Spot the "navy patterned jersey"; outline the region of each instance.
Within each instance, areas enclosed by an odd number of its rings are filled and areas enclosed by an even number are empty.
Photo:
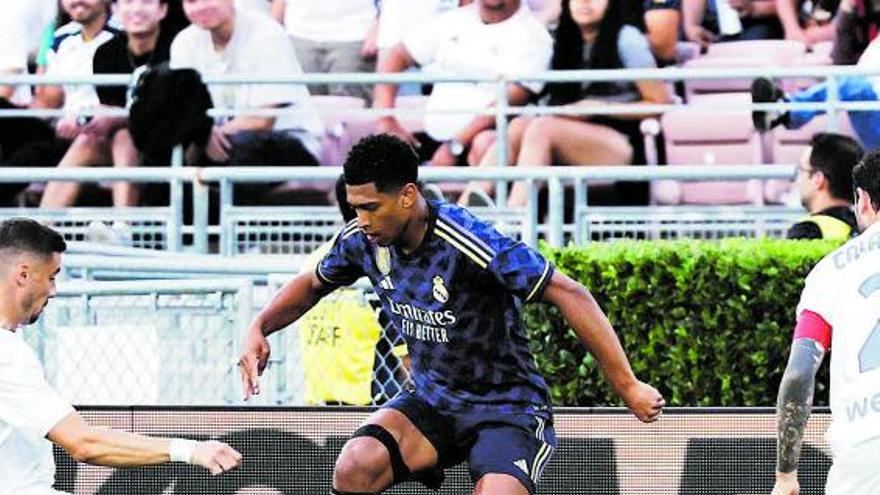
[[[475,410],[550,415],[547,385],[537,371],[530,351],[521,317],[522,303],[540,299],[553,273],[552,265],[531,248],[499,233],[488,223],[475,217],[462,207],[431,201],[429,227],[423,242],[413,253],[405,254],[396,246],[384,247],[372,244],[353,220],[343,229],[334,246],[317,267],[317,275],[324,284],[349,285],[364,275],[369,278],[393,324],[406,341],[411,359],[416,394],[438,409],[459,412]]]

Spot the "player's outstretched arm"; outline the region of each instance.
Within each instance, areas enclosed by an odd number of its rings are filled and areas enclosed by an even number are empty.
[[[777,472],[773,495],[796,495],[800,492],[797,478],[797,468],[801,450],[803,433],[811,412],[815,383],[815,378],[826,352],[824,347],[814,340],[806,338],[794,339],[789,360],[781,382],[777,402]]]
[[[249,326],[243,351],[239,362],[245,401],[253,394],[259,394],[259,377],[265,369],[270,353],[270,347],[266,337],[294,322],[304,314],[332,289],[322,284],[312,270],[298,275],[282,287],[267,306],[256,316]]]
[[[640,381],[636,378],[620,343],[610,323],[588,289],[557,270],[543,294],[543,300],[553,304],[559,309],[582,343],[596,358],[610,384],[631,410],[641,421],[650,422],[657,419],[665,403],[661,394],[653,387]]]
[[[198,465],[208,470],[215,475],[232,470],[240,465],[242,458],[241,454],[225,443],[214,441],[196,441],[143,436],[118,430],[90,427],[78,412],[71,412],[47,433],[48,439],[62,448],[78,461],[90,464],[115,467],[132,467],[161,464],[171,461],[178,461]]]

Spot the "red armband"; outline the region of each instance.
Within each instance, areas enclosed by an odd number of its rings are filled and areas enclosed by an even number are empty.
[[[799,316],[794,334],[794,339],[803,338],[811,339],[821,344],[827,351],[831,347],[832,327],[818,314],[808,310],[803,310]]]

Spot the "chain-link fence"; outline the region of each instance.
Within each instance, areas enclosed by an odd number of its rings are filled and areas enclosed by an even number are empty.
[[[578,243],[601,240],[628,239],[718,239],[732,237],[759,237],[784,238],[788,229],[806,215],[803,209],[780,206],[695,206],[683,207],[656,206],[652,207],[600,207],[582,208],[577,212],[575,238]]]
[[[71,402],[82,405],[216,405],[241,404],[242,389],[237,364],[247,326],[252,317],[290,276],[271,276],[269,286],[253,287],[250,281],[233,279],[106,282],[64,282],[35,327],[23,330],[45,367],[48,380]],[[252,404],[314,405],[332,403],[375,405],[393,397],[407,378],[404,363],[405,352],[397,340],[384,329],[377,317],[377,304],[370,292],[358,287],[331,294],[296,326],[271,335],[272,356],[261,380],[261,394],[250,400]]]

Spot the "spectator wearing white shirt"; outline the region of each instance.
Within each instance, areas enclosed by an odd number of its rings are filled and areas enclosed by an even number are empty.
[[[378,0],[274,0],[271,9],[274,18],[283,24],[293,43],[298,59],[306,73],[338,73],[371,72],[375,71],[375,58],[377,54],[376,40],[378,28]],[[368,85],[356,84],[329,84],[325,85],[310,85],[310,93],[315,94],[347,95],[361,97],[369,101],[372,93]]]
[[[417,64],[427,72],[440,75],[489,76],[543,71],[547,69],[552,55],[552,40],[545,27],[519,0],[479,0],[474,3],[443,14],[416,31],[411,31],[381,61],[379,71],[385,73],[399,72]],[[393,115],[379,118],[380,131],[395,134],[416,145],[423,160],[429,160],[436,165],[475,165],[494,140],[495,117],[474,114],[481,108],[495,106],[497,93],[496,86],[491,83],[437,83],[428,100],[424,122],[426,132],[412,136]],[[510,105],[524,105],[544,87],[541,82],[511,83],[507,89],[507,100]],[[385,84],[376,86],[374,108],[394,108],[397,91],[397,86]],[[450,109],[461,109],[461,112],[449,113]]]
[[[130,74],[167,61],[173,33],[163,33],[159,25],[167,14],[168,0],[113,0],[113,12],[125,29],[95,51],[92,62],[94,74]],[[138,167],[140,158],[128,130],[128,119],[123,116],[100,115],[92,118],[74,140],[67,152],[58,164],[59,168],[72,168],[102,165],[112,165],[121,168]],[[46,208],[59,208],[75,205],[82,184],[70,182],[48,182],[40,206]],[[101,106],[108,108],[126,108],[127,102],[125,86],[102,86],[95,90]],[[138,205],[139,191],[137,185],[129,182],[113,182],[113,206],[131,207]]]
[[[112,38],[121,31],[109,23],[109,0],[62,0],[62,6],[76,24],[69,24],[58,29],[51,49],[48,53],[46,74],[50,76],[73,77],[87,77],[93,75],[92,63],[95,51],[103,44]],[[67,84],[62,86],[41,86],[37,92],[40,106],[52,108],[62,107],[68,115],[57,122],[56,131],[59,137],[66,139],[74,139],[82,129],[83,120],[78,118],[81,111],[98,105],[99,101],[94,86]]]
[[[31,106],[38,108],[62,108],[66,115],[54,122],[54,134],[41,119],[4,119],[0,122],[3,148],[2,161],[4,165],[21,167],[54,166],[63,158],[73,140],[82,132],[86,120],[81,118],[81,112],[97,106],[99,101],[93,85],[72,85],[58,86],[38,86]],[[56,30],[51,49],[47,53],[46,75],[65,77],[87,77],[93,75],[92,62],[94,54],[98,47],[112,38],[119,31],[108,24],[109,16],[109,0],[61,0],[62,9],[72,18],[72,22]],[[0,202],[10,203],[15,195],[25,188],[27,184],[10,184],[0,187]]]
[[[57,232],[30,219],[14,218],[0,223],[0,481],[0,495],[50,495],[60,493],[53,489],[55,469],[51,443],[58,445],[79,462],[114,467],[153,465],[173,461],[188,462],[208,469],[215,475],[235,468],[240,464],[241,454],[222,442],[149,437],[112,429],[91,427],[58,393],[46,380],[42,367],[33,350],[22,339],[20,327],[35,323],[55,293],[55,280],[60,270],[62,253],[66,250],[65,242]]]
[[[39,48],[44,30],[50,25],[57,13],[57,0],[32,0],[24,2],[20,0],[0,0],[0,10],[3,14],[0,18],[0,74],[26,74],[28,70],[28,64],[33,58]],[[28,105],[31,99],[30,89],[26,86],[0,86],[0,98],[5,98],[18,105]]]
[[[286,84],[242,84],[236,85],[208,84],[214,107],[221,109],[290,108],[296,112],[286,116],[272,117],[237,115],[230,119],[218,118],[204,147],[202,158],[190,156],[192,162],[239,165],[316,165],[319,151],[318,136],[323,130],[305,86]],[[185,68],[195,69],[206,78],[218,76],[247,76],[257,78],[298,75],[302,73],[295,54],[282,28],[267,15],[248,9],[236,9],[233,0],[183,0],[184,10],[192,25],[180,32],[172,43],[170,62],[172,69]]]

